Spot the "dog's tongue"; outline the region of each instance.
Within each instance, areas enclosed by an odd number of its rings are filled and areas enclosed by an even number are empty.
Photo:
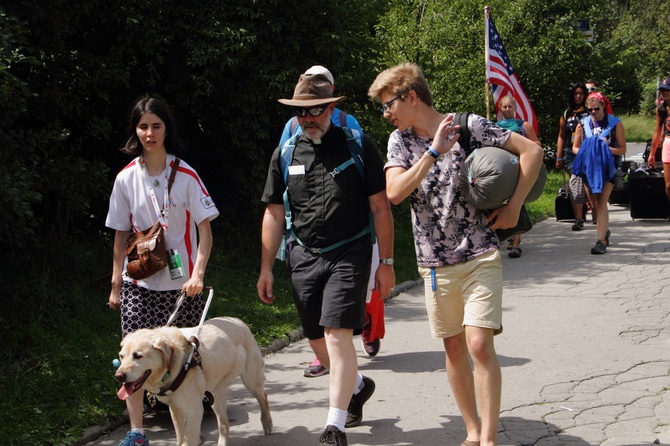
[[[130,383],[126,383],[121,387],[117,393],[118,398],[121,400],[125,400],[129,397],[134,393],[134,389],[132,384]]]

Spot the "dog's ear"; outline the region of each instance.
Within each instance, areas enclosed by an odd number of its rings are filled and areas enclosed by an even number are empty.
[[[169,341],[165,337],[160,336],[153,342],[152,347],[160,352],[162,356],[165,369],[170,371],[172,362],[174,355],[174,348]]]

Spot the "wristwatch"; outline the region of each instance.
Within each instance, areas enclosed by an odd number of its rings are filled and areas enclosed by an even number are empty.
[[[380,258],[379,262],[381,263],[379,264],[393,265],[394,263],[394,259],[392,258]]]

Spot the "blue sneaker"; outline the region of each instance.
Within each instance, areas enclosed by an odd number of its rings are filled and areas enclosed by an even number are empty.
[[[149,446],[149,441],[147,437],[136,432],[129,431],[124,439],[120,442],[118,446]]]

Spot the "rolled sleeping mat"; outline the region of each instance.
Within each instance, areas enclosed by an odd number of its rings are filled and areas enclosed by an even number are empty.
[[[515,190],[519,174],[519,158],[515,154],[496,147],[482,147],[473,151],[466,159],[460,171],[459,178],[459,189],[468,203],[479,209],[495,209],[505,204]],[[538,178],[525,199],[525,203],[535,201],[542,195],[547,178],[547,171],[543,164]]]

